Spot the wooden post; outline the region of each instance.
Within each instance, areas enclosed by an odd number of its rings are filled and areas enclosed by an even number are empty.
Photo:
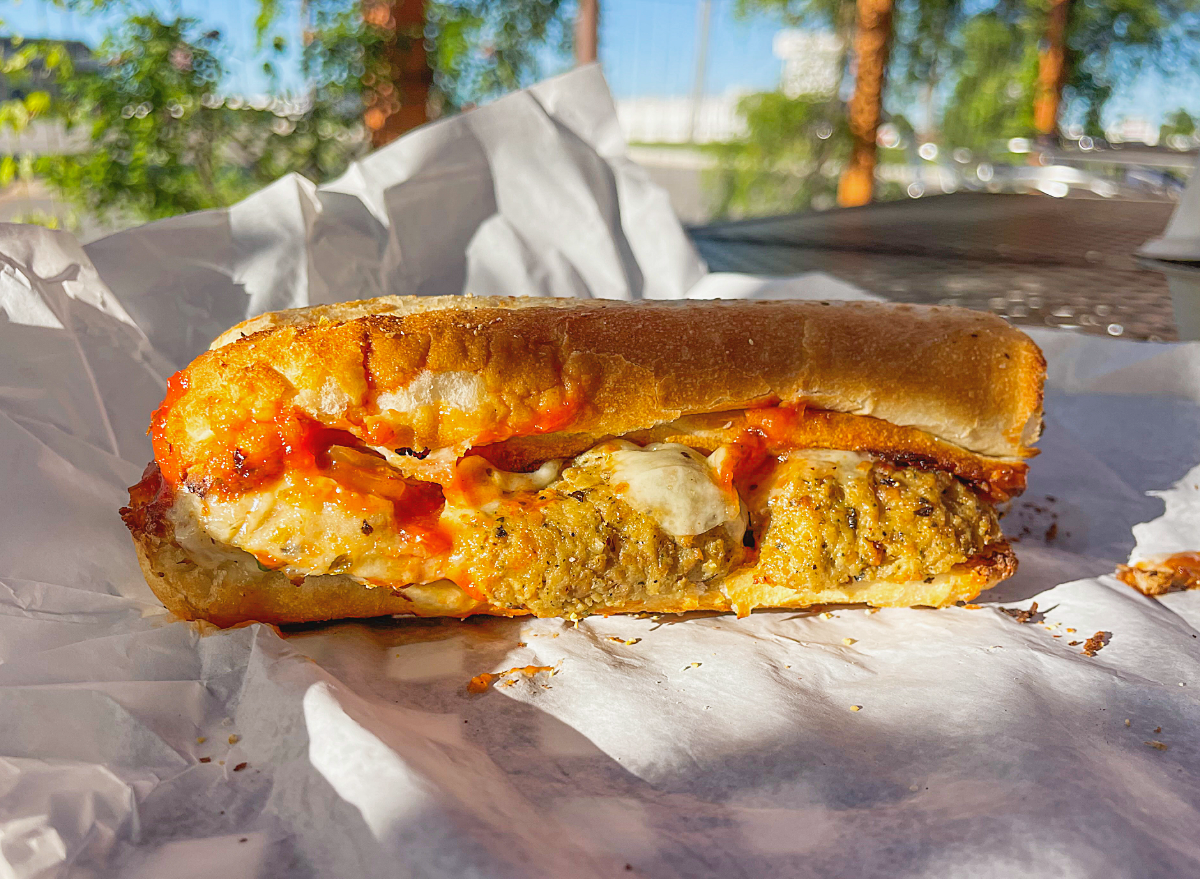
[[[1058,119],[1061,101],[1062,90],[1067,78],[1066,39],[1072,0],[1050,0],[1044,47],[1039,52],[1039,66],[1034,103],[1034,124],[1040,140],[1048,141],[1057,134]]]
[[[577,65],[583,65],[597,61],[598,55],[598,36],[599,0],[578,0],[575,24],[575,52]]]
[[[893,6],[892,0],[857,0],[854,45],[857,66],[854,92],[848,104],[848,123],[852,139],[852,149],[850,159],[839,180],[838,201],[843,207],[869,203],[872,197],[876,162],[876,138],[882,111],[882,100],[891,41]]]
[[[363,16],[367,23],[382,31],[385,37],[381,49],[382,70],[368,72],[364,94],[364,122],[371,133],[373,147],[378,148],[427,121],[429,93],[432,82],[432,71],[428,64],[424,44],[424,0],[363,0]]]

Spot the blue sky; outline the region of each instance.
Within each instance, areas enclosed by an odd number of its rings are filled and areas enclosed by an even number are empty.
[[[601,60],[616,97],[639,95],[680,95],[690,93],[694,74],[697,0],[601,0]],[[782,64],[772,53],[772,39],[779,26],[767,17],[739,20],[733,14],[734,0],[713,0],[706,91],[711,94],[733,89],[762,90],[777,86]],[[265,92],[270,84],[260,70],[263,58],[255,51],[253,21],[259,3],[252,0],[143,0],[138,6],[155,8],[164,17],[182,14],[198,18],[206,29],[220,29],[227,45],[227,91],[246,95]],[[1163,114],[1181,106],[1200,114],[1200,71],[1182,71],[1166,80],[1157,71],[1140,74],[1113,98],[1106,117],[1141,116],[1157,123]],[[107,29],[121,19],[119,9],[85,15],[61,11],[45,0],[20,0],[5,4],[0,14],[8,30],[27,35],[82,39],[95,45]],[[296,3],[284,1],[285,17],[294,21]],[[283,83],[298,89],[300,81],[294,74],[283,78]],[[548,72],[554,72],[555,59],[550,60]]]

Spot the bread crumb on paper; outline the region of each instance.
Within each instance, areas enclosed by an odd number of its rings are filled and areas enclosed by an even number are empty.
[[[681,669],[682,671],[686,671],[690,669],[695,668],[701,667],[702,663],[700,662],[693,662]]]
[[[1082,655],[1095,656],[1102,648],[1106,646],[1111,638],[1111,632],[1098,631],[1083,644]]]
[[[1143,743],[1157,750],[1162,751],[1168,750],[1168,745],[1160,741],[1154,740],[1150,740]]]
[[[249,765],[245,762],[241,762],[234,766],[233,769],[234,772],[239,772],[245,769]]]
[[[1029,610],[1022,610],[1018,608],[999,608],[1005,613],[1013,617],[1016,622],[1024,624],[1032,622],[1038,622],[1042,618],[1038,611],[1038,602],[1032,602]]]
[[[1131,720],[1127,718],[1126,720],[1125,718],[1124,724],[1127,728],[1131,726]]]
[[[863,706],[855,704],[850,706],[850,710],[854,712],[858,712],[862,710]]]
[[[202,744],[206,742],[208,737],[204,736],[199,736],[196,740],[197,745],[198,744]]]
[[[1131,565],[1118,565],[1114,573],[1117,579],[1147,596],[1154,597],[1170,592],[1200,588],[1200,552],[1181,552],[1156,561],[1144,561]]]
[[[631,638],[627,639],[616,636],[608,636],[607,640],[622,644],[626,646],[632,646],[641,642],[642,638]]]
[[[842,639],[843,645],[850,646],[857,643],[857,639],[851,638],[852,637],[847,637]]]
[[[552,676],[558,672],[554,666],[531,666],[516,667],[500,672],[485,672],[471,678],[466,687],[468,694],[481,694],[487,691],[492,685],[496,681],[512,674],[523,675],[532,678],[541,672],[549,672]],[[516,678],[505,681],[501,686],[511,686],[516,682]]]

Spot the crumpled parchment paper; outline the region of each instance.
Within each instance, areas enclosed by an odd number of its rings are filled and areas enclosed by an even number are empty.
[[[223,631],[171,619],[145,587],[117,510],[150,454],[143,430],[169,376],[235,320],[266,309],[392,293],[523,293],[620,297],[870,297],[827,276],[769,279],[707,274],[660,193],[626,157],[602,76],[590,67],[409,135],[324,188],[288,177],[235,207],[155,223],[81,247],[68,235],[26,227],[0,228],[0,877],[347,877],[1182,876],[1200,872],[1200,594],[1144,598],[1109,575],[1138,545],[1143,552],[1200,547],[1200,348],[1036,332],[1050,360],[1047,430],[1025,494],[1004,520],[1022,559],[1018,576],[979,599],[980,608],[757,612],[748,618],[430,621],[393,618],[276,630],[258,625]],[[502,676],[482,694],[467,692],[472,676],[527,665],[551,670]],[[1036,600],[1039,613],[1022,623],[1005,609],[1026,610]],[[1089,657],[1082,647],[1097,632],[1103,647]]]

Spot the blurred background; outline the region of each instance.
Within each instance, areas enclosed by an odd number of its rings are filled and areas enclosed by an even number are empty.
[[[350,161],[430,119],[461,112],[581,63],[602,63],[632,155],[664,187],[711,268],[774,274],[821,270],[894,300],[958,304],[997,312],[1015,321],[1153,339],[1177,337],[1167,278],[1135,255],[1142,242],[1161,234],[1196,162],[1200,114],[1200,0],[450,0],[422,3],[415,0],[26,0],[0,5],[0,219],[69,228],[86,241],[136,223],[231,203],[291,171],[321,183],[340,174]]]

